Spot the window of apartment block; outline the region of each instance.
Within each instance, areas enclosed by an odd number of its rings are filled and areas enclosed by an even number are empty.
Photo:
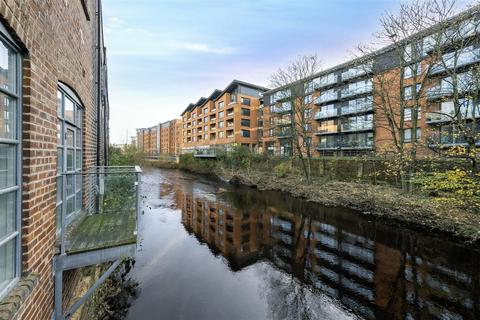
[[[204,127],[204,131],[207,131],[208,129],[208,125],[205,125]]]
[[[252,101],[248,98],[246,98],[242,97],[241,100],[241,104],[243,105],[250,106],[251,102]]]
[[[250,110],[245,108],[242,108],[241,111],[241,115],[244,116],[250,116]]]
[[[205,117],[203,121],[206,122],[208,122],[209,118],[207,117],[209,116]]]
[[[223,128],[224,126],[224,122],[223,121],[219,121],[218,126],[218,128]]]
[[[218,104],[218,108],[221,109],[223,109],[224,105],[224,102],[222,101],[221,100]]]
[[[220,119],[224,117],[224,112],[222,111],[218,113],[219,120]]]
[[[252,135],[250,135],[250,131],[248,130],[241,130],[241,134],[243,138],[244,137],[248,138]]]
[[[237,100],[237,96],[233,94],[230,96],[230,101],[231,103],[235,103]]]
[[[408,79],[413,77],[415,73],[415,69],[416,71],[416,75],[419,76],[421,75],[422,71],[422,65],[420,64],[412,64],[414,65],[407,66],[404,70],[404,79]]]
[[[241,119],[241,126],[251,127],[250,126],[250,120],[248,119]]]
[[[414,98],[413,94],[413,86],[408,86],[404,88],[404,98],[405,100],[409,100]],[[418,96],[418,92],[421,88],[421,86],[422,85],[418,84],[416,86],[416,92],[417,96]]]
[[[0,37],[0,85],[1,89],[0,110],[0,299],[12,287],[20,276],[21,254],[20,224],[21,202],[21,164],[20,160],[21,150],[21,133],[20,129],[21,105],[19,98],[21,93],[21,57],[18,51]]]
[[[405,129],[404,132],[404,142],[411,142],[412,138],[412,133],[413,129]],[[419,128],[417,128],[416,132],[417,140],[421,138],[421,129]]]
[[[207,114],[208,112],[208,108],[204,108],[203,110],[203,114]]]
[[[62,214],[68,221],[82,209],[82,176],[79,174],[82,169],[82,159],[83,155],[82,142],[83,142],[82,133],[83,109],[78,98],[72,90],[60,83],[57,93],[58,119],[57,132],[57,178],[56,225],[57,233],[60,232],[62,225]]]
[[[270,129],[269,130],[269,136],[271,136],[271,137],[275,135],[274,129],[272,128]]]
[[[219,138],[224,138],[225,137],[225,133],[226,132],[222,131],[218,133]]]
[[[404,120],[407,121],[411,121],[412,119],[412,108],[405,108],[404,111]],[[421,108],[418,109],[417,119],[421,119]]]

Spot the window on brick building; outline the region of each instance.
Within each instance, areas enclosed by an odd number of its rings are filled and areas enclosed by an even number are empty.
[[[80,101],[73,91],[63,84],[59,84],[59,88],[57,92],[57,109],[58,113],[57,136],[57,178],[56,223],[57,235],[61,231],[62,221],[62,214],[68,221],[82,210],[82,177],[80,173],[82,169],[83,159],[83,138],[82,134],[83,108]]]
[[[21,66],[21,57],[18,50],[7,43],[1,34],[0,39],[0,85],[1,89],[0,96],[0,299],[10,290],[20,276],[21,254],[20,246],[21,242],[21,219],[20,215],[21,209],[21,164],[20,160],[21,150],[21,133],[20,129],[21,109],[19,98],[21,91],[21,78],[20,74]]]

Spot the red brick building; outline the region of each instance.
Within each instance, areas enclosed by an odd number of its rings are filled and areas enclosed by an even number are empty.
[[[0,319],[52,319],[54,308],[54,257],[58,251],[57,234],[59,227],[59,212],[73,213],[82,210],[88,196],[79,174],[89,168],[107,165],[108,133],[109,110],[106,77],[107,70],[102,28],[101,0],[51,1],[35,1],[31,0],[13,1],[1,0],[0,5],[0,93],[3,97],[0,101]],[[67,172],[79,175],[67,180],[67,189],[62,188],[62,176]],[[65,280],[62,287],[67,288],[71,285]],[[61,271],[57,280],[62,280]],[[64,279],[74,279],[73,275]]]

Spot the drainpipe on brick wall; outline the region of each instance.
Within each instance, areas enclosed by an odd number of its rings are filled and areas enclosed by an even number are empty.
[[[97,138],[96,163],[97,166],[100,166],[100,155],[101,145],[100,141],[101,137],[101,121],[100,117],[101,105],[101,0],[96,0],[96,6],[97,40],[96,48],[97,52],[97,66],[96,64],[97,72],[97,111],[96,109],[97,115],[97,130],[96,134]]]

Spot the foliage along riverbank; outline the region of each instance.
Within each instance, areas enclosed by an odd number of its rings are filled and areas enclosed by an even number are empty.
[[[400,189],[387,185],[375,185],[370,183],[354,181],[338,181],[321,177],[315,177],[310,184],[306,184],[301,174],[290,168],[288,161],[281,163],[274,167],[258,165],[232,165],[231,161],[202,159],[197,159],[190,155],[185,155],[180,158],[179,168],[191,172],[216,177],[221,180],[254,187],[260,190],[275,190],[287,193],[299,198],[326,206],[339,206],[354,209],[371,216],[383,220],[388,223],[394,223],[406,224],[433,232],[442,232],[460,238],[464,241],[476,244],[480,243],[480,214],[459,205],[455,202],[441,201],[420,190],[410,193],[404,192]]]

